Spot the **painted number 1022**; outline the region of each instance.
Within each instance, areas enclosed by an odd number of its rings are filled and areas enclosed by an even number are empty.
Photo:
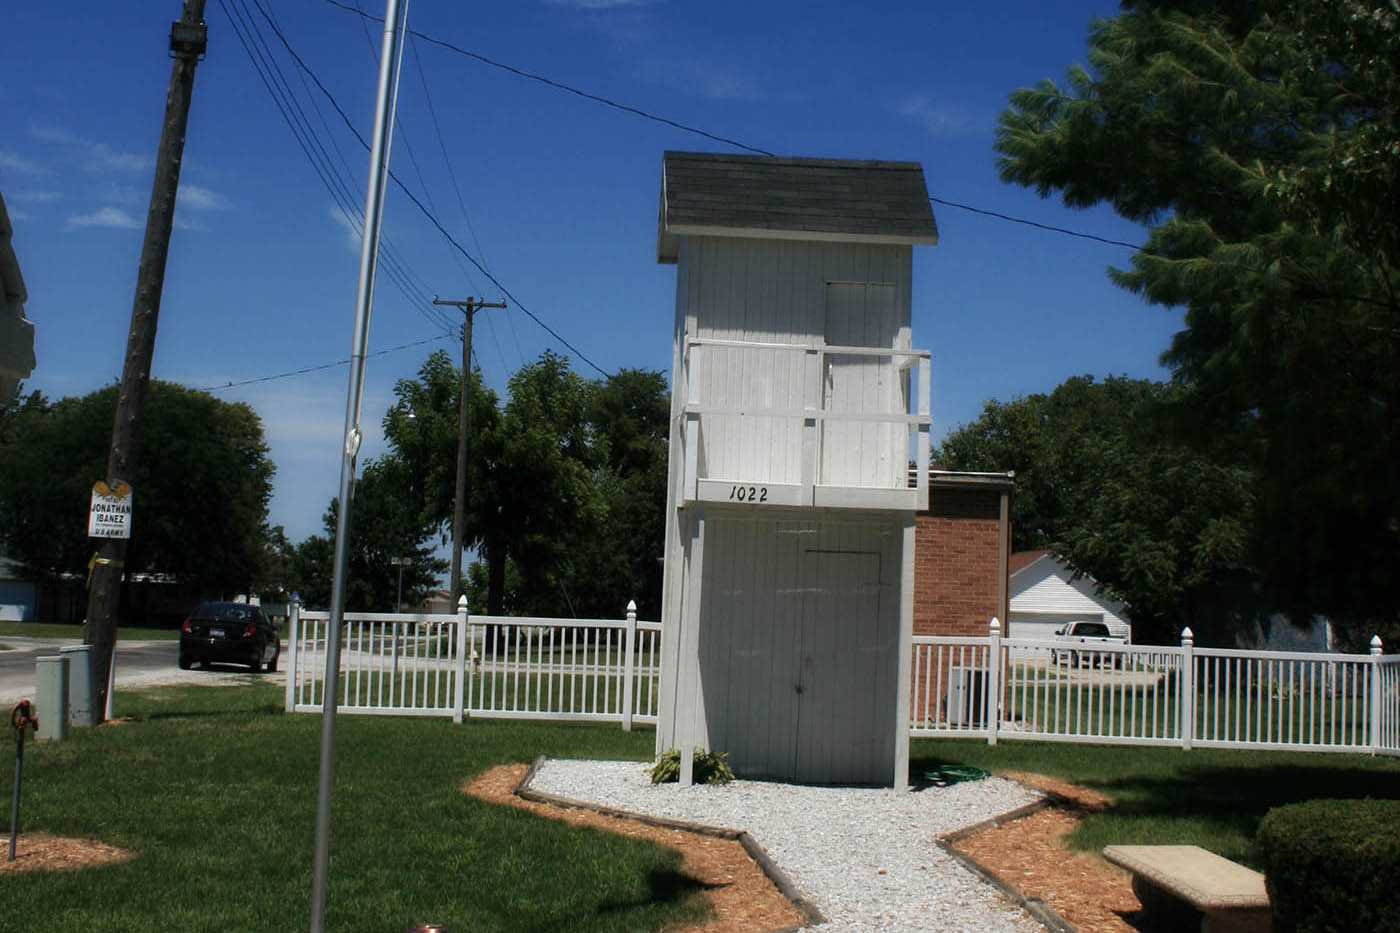
[[[731,489],[729,499],[741,502],[754,503],[766,502],[769,490],[765,487],[734,485]]]

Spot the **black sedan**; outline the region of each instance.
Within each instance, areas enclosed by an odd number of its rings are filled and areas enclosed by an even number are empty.
[[[280,653],[280,643],[277,630],[259,606],[236,602],[205,602],[198,605],[183,623],[180,638],[178,664],[181,669],[189,669],[194,663],[227,662],[249,665],[253,671],[276,671]]]

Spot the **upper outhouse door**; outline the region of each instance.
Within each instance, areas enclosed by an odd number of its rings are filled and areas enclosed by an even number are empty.
[[[898,361],[887,356],[828,353],[825,359],[823,410],[827,416],[823,425],[819,484],[886,488],[898,485],[906,465],[907,431],[904,426],[859,420],[860,414],[900,412],[904,388]],[[894,348],[899,331],[895,285],[886,283],[827,282],[826,289],[825,341],[828,346]]]
[[[894,687],[897,633],[881,611],[880,556],[878,552],[809,550],[802,555],[802,609],[795,643],[791,781],[820,783],[883,781],[891,757],[895,707]]]

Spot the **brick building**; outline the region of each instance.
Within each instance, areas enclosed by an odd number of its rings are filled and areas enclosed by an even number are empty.
[[[1008,619],[1008,563],[1010,551],[1010,497],[1013,486],[1013,473],[974,473],[931,470],[928,509],[918,513],[916,521],[914,612],[914,635],[984,636],[991,618]]]

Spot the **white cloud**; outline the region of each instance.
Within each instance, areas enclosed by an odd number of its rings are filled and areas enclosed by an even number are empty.
[[[180,206],[195,210],[217,211],[230,210],[228,199],[207,188],[191,184],[181,183],[179,190],[177,202]]]
[[[125,186],[110,184],[104,188],[101,194],[101,200],[111,203],[134,206],[139,206],[143,200],[143,192],[135,186]]]
[[[101,174],[116,172],[136,172],[148,170],[152,165],[152,160],[147,156],[116,151],[102,142],[91,145],[82,166],[85,171]]]
[[[899,107],[900,114],[922,125],[929,134],[939,137],[956,137],[972,135],[978,132],[980,121],[966,111],[956,108],[941,105],[928,95],[918,94],[906,99]]]
[[[27,222],[34,219],[31,215],[21,210],[7,209],[7,213],[9,218],[12,223],[21,222]]]
[[[346,232],[348,245],[353,253],[358,254],[362,248],[362,227],[359,221],[349,215],[339,206],[331,206],[328,211],[330,217],[340,225]]]
[[[120,172],[147,171],[153,164],[153,159],[149,156],[119,151],[104,143],[87,139],[56,127],[33,127],[28,130],[28,136],[38,140],[78,150],[78,161],[84,171],[101,174]]]
[[[110,207],[105,207],[91,213],[74,215],[69,218],[68,223],[69,228],[79,228],[96,227],[137,230],[142,226],[126,212],[118,208]]]
[[[37,163],[10,152],[0,151],[0,170],[5,170],[30,174],[46,174],[49,169]]]
[[[18,191],[11,194],[7,199],[12,202],[37,204],[54,202],[62,199],[63,195],[59,192],[50,190],[31,190],[29,191]]]

